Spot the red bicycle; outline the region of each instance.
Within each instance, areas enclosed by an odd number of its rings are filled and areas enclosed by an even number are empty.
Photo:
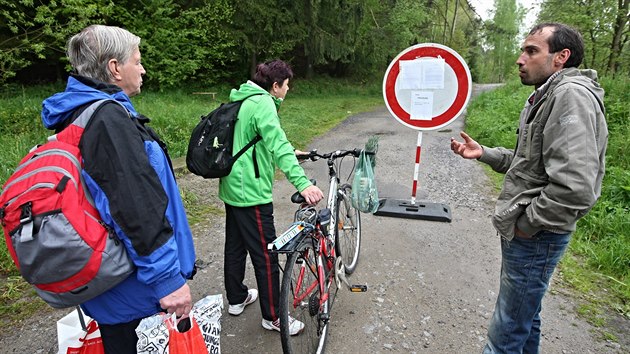
[[[280,294],[280,316],[282,345],[284,353],[322,353],[325,348],[332,306],[338,289],[343,285],[352,292],[367,292],[367,285],[351,285],[345,276],[352,274],[356,268],[360,252],[361,232],[360,213],[351,203],[351,185],[346,183],[341,184],[338,172],[344,157],[351,155],[354,169],[354,162],[361,152],[360,148],[321,154],[315,150],[300,158],[307,158],[313,160],[326,159],[329,172],[329,186],[327,206],[319,210],[304,203],[304,198],[297,192],[291,198],[292,202],[299,205],[294,218],[294,222],[271,246],[278,252],[287,254]],[[300,335],[291,336],[288,328],[293,318],[304,323],[304,329]]]

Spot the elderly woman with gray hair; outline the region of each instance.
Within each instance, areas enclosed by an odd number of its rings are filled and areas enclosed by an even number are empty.
[[[86,125],[79,145],[83,160],[83,175],[85,184],[104,222],[110,227],[126,249],[136,269],[130,275],[107,291],[81,304],[83,311],[99,323],[105,352],[114,354],[136,353],[137,338],[135,330],[141,319],[163,311],[181,316],[190,313],[192,301],[187,279],[191,279],[195,272],[195,253],[192,237],[169,157],[164,144],[153,130],[147,126],[149,119],[137,113],[129,97],[140,93],[145,70],[141,63],[140,38],[124,29],[110,26],[91,25],[68,40],[67,54],[74,71],[70,76],[65,90],[46,99],[43,103],[42,120],[46,128],[59,132],[71,124],[92,103],[104,99],[108,100],[97,108]]]

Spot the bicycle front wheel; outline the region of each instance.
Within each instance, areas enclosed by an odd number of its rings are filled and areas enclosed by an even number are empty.
[[[351,193],[352,189],[349,184],[344,184],[339,188],[338,192],[336,208],[336,219],[337,225],[335,228],[335,246],[338,257],[342,257],[346,274],[352,274],[355,270],[357,266],[360,252],[361,234],[360,212],[351,205]]]
[[[279,309],[282,347],[285,354],[298,353],[323,353],[325,346],[328,332],[329,306],[330,301],[329,294],[330,278],[324,279],[324,294],[320,292],[318,269],[318,264],[316,260],[317,254],[310,244],[304,244],[297,251],[290,255],[285,265],[283,279],[281,288]],[[291,335],[291,327],[295,326],[294,321],[301,321],[305,327],[298,335]]]

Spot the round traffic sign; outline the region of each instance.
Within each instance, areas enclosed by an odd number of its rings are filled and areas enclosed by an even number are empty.
[[[468,66],[459,54],[450,48],[443,45],[432,43],[416,44],[404,50],[391,62],[385,74],[383,84],[383,94],[386,105],[389,111],[398,121],[404,125],[417,130],[432,130],[442,128],[458,118],[465,108],[470,98],[472,90],[472,80]]]

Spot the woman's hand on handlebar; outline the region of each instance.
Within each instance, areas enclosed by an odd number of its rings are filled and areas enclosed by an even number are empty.
[[[294,152],[297,158],[300,162],[302,162],[309,159],[311,156],[310,157],[311,152],[302,151],[297,149],[295,149]]]
[[[316,205],[319,201],[323,199],[324,195],[320,188],[314,185],[311,185],[305,189],[301,192],[300,193],[304,198],[306,203],[310,205]]]

